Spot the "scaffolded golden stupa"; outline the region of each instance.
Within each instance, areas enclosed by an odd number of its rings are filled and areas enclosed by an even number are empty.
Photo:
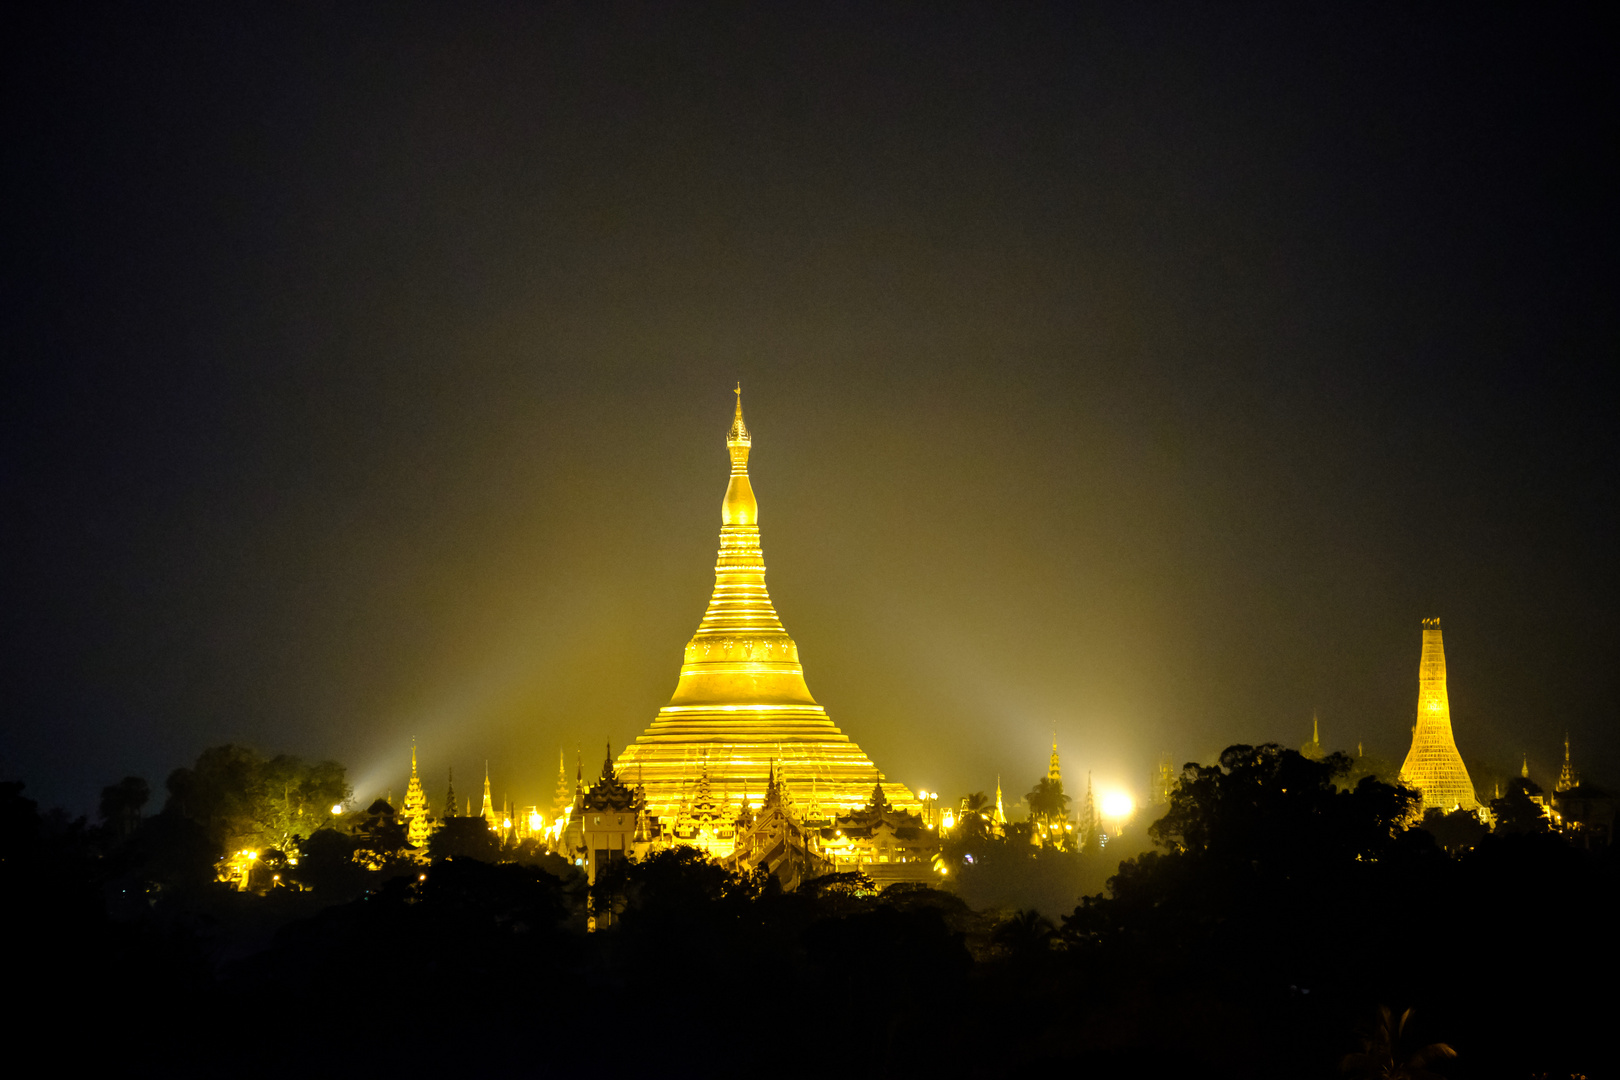
[[[757,807],[762,802],[774,766],[798,817],[815,819],[865,806],[880,778],[890,802],[912,809],[918,802],[907,788],[884,779],[862,749],[839,730],[808,691],[797,648],[775,611],[766,588],[757,503],[746,469],[752,440],[743,419],[739,388],[734,420],[726,438],[732,472],[722,505],[722,523],[714,593],[696,633],[687,645],[677,687],[650,727],[617,758],[616,771],[625,782],[644,787],[649,812],[656,817],[677,818],[706,775],[710,796],[740,812],[745,800]]]
[[[1474,811],[1479,805],[1469,776],[1455,743],[1450,716],[1440,619],[1423,619],[1418,708],[1412,745],[1399,773],[1399,781],[1422,791],[1424,811],[1435,808],[1447,811],[1457,808]]]

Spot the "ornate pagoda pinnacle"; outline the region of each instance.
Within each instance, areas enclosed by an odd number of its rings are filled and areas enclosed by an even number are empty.
[[[685,651],[675,692],[650,726],[620,757],[620,769],[634,764],[644,781],[649,812],[657,816],[675,816],[694,777],[694,756],[711,755],[711,779],[725,791],[728,804],[738,808],[753,793],[763,794],[774,759],[777,785],[802,783],[830,808],[854,809],[866,804],[866,779],[874,769],[866,754],[834,725],[807,687],[798,649],[774,608],[766,586],[757,501],[748,472],[752,438],[742,414],[739,383],[733,419],[724,438],[730,463],[711,601]],[[891,793],[896,802],[915,805],[912,794],[895,784]]]
[[[1079,845],[1082,850],[1092,850],[1097,842],[1098,820],[1094,796],[1091,772],[1088,769],[1086,794],[1080,817],[1079,828]]]
[[[1048,779],[1061,786],[1061,771],[1058,750],[1054,731],[1051,754],[1049,762]]]
[[[428,838],[432,831],[427,800],[418,774],[416,748],[413,740],[411,755],[411,771],[401,814],[407,823],[407,838],[411,845],[418,848],[425,847]]]
[[[491,791],[488,763],[486,760],[486,769],[483,788],[483,798],[480,816],[485,820],[491,830],[497,832],[501,832],[501,818],[494,805]]]
[[[1468,773],[1456,746],[1451,722],[1440,619],[1423,619],[1418,708],[1412,745],[1400,771],[1399,780],[1422,791],[1422,809],[1437,808],[1447,812],[1455,808],[1474,811],[1479,805]]]
[[[996,784],[995,806],[993,824],[999,829],[1004,828],[1007,823],[1003,802],[1002,788],[998,772]]]
[[[456,816],[453,780],[453,766],[448,771],[446,806],[445,817],[447,818]]]
[[[559,746],[559,775],[553,803],[553,818],[564,816],[573,804],[573,799],[566,774],[565,758],[563,749]]]
[[[1554,788],[1555,792],[1562,792],[1570,790],[1577,785],[1577,779],[1572,768],[1569,736],[1567,730],[1564,742],[1565,750],[1565,756],[1563,766]]]

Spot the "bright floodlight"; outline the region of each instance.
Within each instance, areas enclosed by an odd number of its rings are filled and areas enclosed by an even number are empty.
[[[1121,792],[1111,792],[1103,795],[1101,806],[1103,816],[1112,819],[1121,819],[1129,816],[1134,808],[1134,802],[1128,794]]]
[[[342,813],[342,804],[334,804],[331,808],[331,813],[334,815],[338,815]]]

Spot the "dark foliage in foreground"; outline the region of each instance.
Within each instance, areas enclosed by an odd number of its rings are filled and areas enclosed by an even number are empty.
[[[1190,766],[1153,836],[1160,848],[1120,864],[1109,895],[1087,898],[1057,925],[1037,911],[976,912],[956,895],[913,885],[876,893],[860,875],[829,875],[784,894],[768,874],[732,875],[683,849],[617,867],[592,898],[567,862],[531,851],[491,853],[480,836],[445,836],[430,866],[384,859],[371,871],[355,864],[392,829],[386,804],[346,831],[318,830],[282,883],[259,894],[226,891],[205,880],[215,849],[184,815],[162,814],[134,825],[140,790],[128,782],[111,795],[101,829],[40,815],[15,784],[0,789],[0,879],[16,933],[48,943],[51,955],[19,972],[50,1020],[62,1001],[96,1000],[95,1038],[73,1043],[68,1062],[128,1074],[326,1075],[475,1069],[524,1077],[605,1068],[661,1075],[1009,1075],[1013,1074],[1335,1076],[1339,1065],[1418,1055],[1449,1077],[1588,1074],[1605,1056],[1604,997],[1559,974],[1571,956],[1606,980],[1615,960],[1616,859],[1571,848],[1544,831],[1470,837],[1434,818],[1460,853],[1451,857],[1426,829],[1406,829],[1407,796],[1370,778],[1342,791],[1343,758],[1312,762],[1281,748],[1233,746],[1212,766]],[[1021,856],[977,838],[981,873]],[[591,909],[610,926],[586,934]],[[1396,1037],[1383,1003],[1406,1025]]]

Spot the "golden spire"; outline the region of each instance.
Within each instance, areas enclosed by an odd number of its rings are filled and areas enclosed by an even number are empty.
[[[559,775],[553,801],[553,818],[562,817],[572,805],[573,801],[566,775],[565,757],[563,749],[559,746]]]
[[[407,837],[412,846],[424,847],[431,832],[428,803],[418,774],[416,748],[413,738],[411,757],[411,771],[401,814],[408,824]]]
[[[759,554],[757,537],[758,507],[748,476],[747,465],[751,444],[751,438],[743,419],[739,383],[734,420],[728,432],[726,441],[731,462],[731,476],[722,505],[723,527],[754,528],[754,553]],[[722,555],[724,555],[724,532],[722,538]],[[764,569],[761,555],[760,568]]]
[[[1554,792],[1562,792],[1567,791],[1576,786],[1577,781],[1572,769],[1569,736],[1567,730],[1564,742],[1565,748],[1565,757],[1562,769],[1559,777],[1555,784]]]
[[[1527,758],[1527,751],[1522,755],[1521,778],[1529,779],[1529,776]]]
[[[814,705],[798,662],[797,649],[775,611],[767,591],[758,520],[758,506],[746,471],[752,441],[743,419],[739,383],[735,416],[726,440],[731,463],[731,473],[722,506],[722,530],[715,572],[716,579],[710,605],[686,651],[686,660],[669,707],[737,701],[741,693],[747,700]]]
[[[1081,850],[1091,849],[1096,843],[1099,823],[1093,791],[1092,774],[1088,769],[1085,801],[1081,812],[1079,826],[1080,833],[1078,839]]]
[[[1479,807],[1468,773],[1456,746],[1450,717],[1444,653],[1440,619],[1423,619],[1418,708],[1412,745],[1400,771],[1400,781],[1423,792],[1423,809],[1437,808],[1446,811],[1456,808],[1472,811]]]
[[[1052,749],[1049,764],[1048,779],[1061,785],[1061,774],[1059,757],[1054,730]]]
[[[481,814],[492,831],[499,831],[500,825],[500,817],[494,806],[491,790],[488,763],[486,759],[486,770],[483,788],[483,800]]]

